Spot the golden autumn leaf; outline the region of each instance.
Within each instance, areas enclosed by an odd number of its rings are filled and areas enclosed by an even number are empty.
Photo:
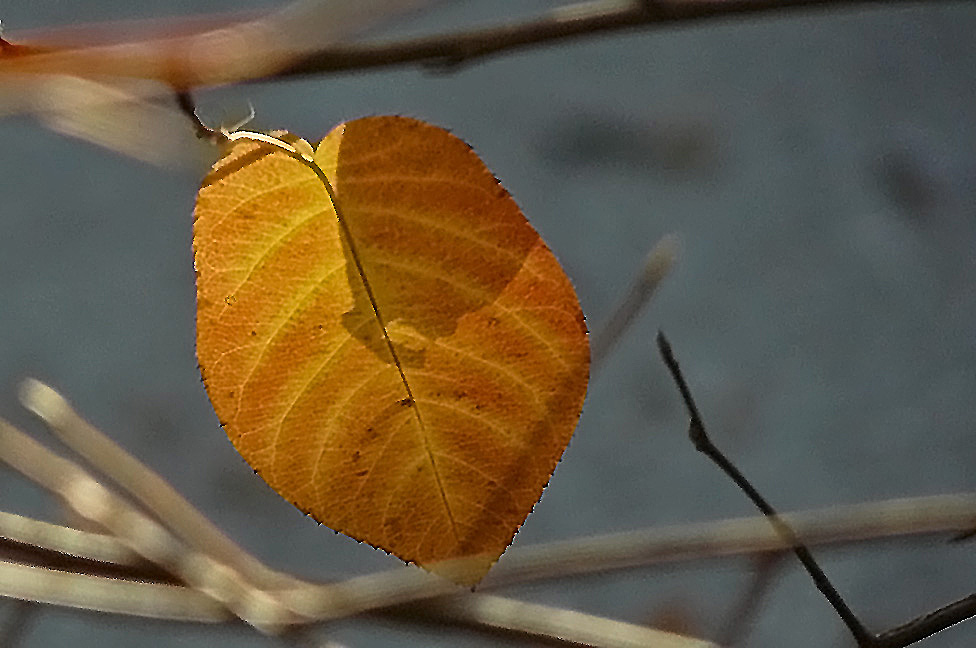
[[[558,262],[508,194],[469,147],[447,131],[419,121],[397,117],[371,117],[338,125],[313,151],[305,142],[285,135],[297,150],[244,139],[236,141],[203,182],[195,210],[194,243],[198,279],[197,352],[206,388],[226,432],[243,457],[278,493],[327,526],[465,584],[477,583],[505,549],[540,496],[575,428],[588,382],[589,354],[585,322],[573,288]]]

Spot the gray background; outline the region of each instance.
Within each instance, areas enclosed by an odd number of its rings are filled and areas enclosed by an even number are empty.
[[[368,114],[401,113],[444,125],[473,145],[543,235],[573,278],[592,328],[598,327],[623,293],[647,250],[663,234],[676,231],[684,242],[680,262],[653,304],[591,385],[580,426],[544,497],[515,541],[519,545],[653,525],[750,514],[749,504],[686,440],[681,406],[653,347],[658,327],[669,333],[714,435],[777,506],[790,509],[974,489],[976,397],[976,6],[947,3],[755,18],[739,22],[613,35],[499,57],[446,75],[406,69],[228,89],[198,96],[206,118],[231,121],[254,103],[257,128],[283,127],[316,140],[337,122]],[[35,432],[40,429],[14,402],[15,385],[29,375],[58,386],[97,425],[160,472],[242,544],[273,565],[312,577],[341,577],[393,566],[399,561],[313,524],[260,483],[225,440],[199,381],[194,354],[194,289],[190,247],[192,206],[202,167],[166,173],[44,130],[28,118],[6,118],[0,129],[0,414]],[[974,548],[935,540],[824,555],[824,566],[869,626],[880,629],[974,591]],[[670,607],[685,611],[699,634],[712,634],[747,582],[752,566],[745,560],[523,588],[510,594],[641,622]],[[264,646],[268,641],[246,631],[184,627],[50,610],[28,636],[27,646]],[[852,642],[805,575],[792,566],[777,583],[750,634],[749,646],[852,646]],[[260,6],[260,2],[4,0],[0,14],[8,31],[66,23]],[[410,32],[531,15],[557,2],[452,2],[401,28]],[[329,635],[352,645],[492,645],[492,640],[348,622]],[[51,502],[10,472],[0,472],[0,509],[56,518]],[[974,645],[976,626],[969,623],[924,643],[927,648]]]

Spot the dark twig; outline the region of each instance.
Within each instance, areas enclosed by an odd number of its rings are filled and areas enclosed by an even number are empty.
[[[970,618],[976,617],[976,594],[971,595],[916,618],[907,623],[882,633],[870,644],[872,648],[902,648],[922,640]]]
[[[896,3],[926,4],[925,0],[648,0],[631,2],[597,0],[560,7],[538,18],[519,23],[407,39],[360,43],[336,43],[335,36],[322,29],[324,37],[317,42],[304,37],[285,42],[288,36],[304,29],[287,15],[284,20],[240,24],[238,15],[228,20],[237,32],[254,27],[265,38],[269,30],[282,36],[266,38],[241,50],[225,53],[236,65],[217,65],[207,60],[207,54],[215,45],[226,46],[224,28],[187,36],[180,40],[139,41],[48,52],[27,46],[4,45],[3,54],[16,53],[21,55],[3,57],[10,73],[56,73],[89,77],[126,77],[152,79],[166,83],[178,82],[182,89],[246,82],[263,82],[300,76],[319,75],[401,65],[420,65],[435,69],[450,69],[491,56],[615,31],[660,28],[697,23],[701,21],[743,18],[753,15],[859,7],[889,7]],[[181,52],[202,53],[202,57],[174,57],[174,41]]]
[[[751,484],[737,468],[711,441],[707,434],[700,414],[668,341],[663,332],[659,332],[657,339],[659,350],[681,394],[690,418],[689,435],[696,449],[704,454],[732,479],[766,517],[783,540],[793,547],[794,552],[816,585],[851,632],[860,647],[874,646],[874,637],[857,618],[831,583],[810,552],[791,528],[779,516],[774,509]]]
[[[597,0],[559,8],[542,17],[522,23],[457,32],[407,40],[359,44],[339,44],[322,48],[299,59],[285,69],[259,80],[265,80],[409,64],[419,64],[438,69],[449,69],[490,56],[581,37],[598,35],[626,29],[655,28],[696,23],[704,20],[741,18],[755,14],[776,14],[792,10],[806,10],[864,6],[887,7],[899,0],[655,0],[627,3]]]

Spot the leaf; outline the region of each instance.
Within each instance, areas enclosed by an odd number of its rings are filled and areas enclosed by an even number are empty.
[[[576,426],[588,380],[589,353],[585,323],[573,287],[552,254],[507,193],[471,149],[446,131],[420,121],[397,117],[371,117],[337,126],[308,158],[260,142],[238,141],[204,180],[195,211],[194,242],[198,278],[197,353],[208,393],[230,439],[246,460],[278,493],[327,526],[468,585],[478,581],[506,548],[540,496]]]

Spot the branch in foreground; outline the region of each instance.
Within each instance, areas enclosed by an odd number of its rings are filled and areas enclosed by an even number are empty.
[[[229,620],[228,611],[211,597],[196,590],[162,583],[134,582],[126,578],[151,580],[160,578],[159,567],[147,564],[126,544],[108,535],[84,532],[5,513],[0,519],[0,553],[8,554],[12,543],[21,550],[20,565],[0,561],[0,595],[103,612],[184,620],[219,622]],[[590,573],[604,573],[668,562],[695,561],[722,556],[766,554],[791,547],[763,518],[748,518],[624,533],[511,550],[482,583],[482,589]],[[837,544],[971,529],[976,512],[976,496],[949,495],[885,501],[782,516],[783,521],[804,536],[809,544]],[[263,593],[300,612],[313,623],[385,608],[391,612],[396,604],[425,605],[429,616],[444,599],[426,604],[422,600],[457,593],[456,588],[417,569],[403,568],[324,585],[300,582],[293,589]],[[873,648],[899,648],[976,614],[976,601],[969,597],[882,634]],[[60,569],[46,569],[49,560],[58,566],[67,557],[96,562],[115,570],[114,578],[99,578],[97,569],[83,573],[67,573]],[[68,491],[91,495],[91,489],[66,487],[77,479],[47,483],[46,487],[64,494]],[[11,427],[0,424],[0,439],[9,441],[3,456],[22,444],[9,445]],[[472,617],[464,623],[489,630],[488,626]],[[17,463],[25,463],[23,450],[13,452]],[[65,476],[63,470],[53,470],[54,475]],[[54,456],[56,465],[66,460]]]
[[[124,548],[115,555],[126,558],[125,547],[143,556],[190,586],[185,588],[159,583],[135,583],[0,561],[0,577],[3,593],[30,601],[48,602],[91,609],[94,601],[100,601],[107,611],[123,612],[129,601],[135,598],[134,614],[200,621],[224,621],[229,611],[263,632],[274,634],[289,627],[296,628],[364,611],[363,602],[370,601],[372,608],[458,591],[454,584],[415,569],[400,570],[395,580],[407,579],[414,587],[379,590],[360,584],[349,595],[332,585],[314,585],[281,575],[256,586],[247,576],[273,572],[227,540],[206,518],[152,471],[83,420],[57,392],[36,381],[27,381],[21,394],[23,401],[58,433],[62,439],[143,504],[159,514],[162,527],[141,514],[124,500],[99,484],[82,467],[58,456],[6,423],[0,420],[0,459],[64,499],[78,513],[110,531]],[[547,607],[546,619],[563,618],[564,624],[548,625],[540,621],[515,624],[509,612],[522,604],[495,597],[491,606],[480,605],[475,600],[474,607],[460,606],[450,612],[454,623],[493,634],[512,633],[537,640],[611,647],[620,646],[615,637],[638,637],[631,643],[679,648],[714,648],[710,643],[591,615],[581,618],[569,612]],[[48,544],[57,544],[55,527],[13,515],[4,521],[24,535],[45,535]],[[113,550],[93,534],[78,537],[81,532],[64,529],[63,538],[77,555],[88,548],[103,555]],[[441,615],[437,603],[424,604],[428,618]],[[295,616],[295,609],[312,607],[324,614]],[[223,560],[228,558],[246,567],[243,573]],[[184,538],[192,546],[180,549],[176,538]],[[193,596],[204,600],[188,605]],[[181,589],[191,596],[175,596]],[[148,483],[153,492],[143,492]]]
[[[763,517],[750,517],[618,533],[527,547],[513,547],[479,586],[481,590],[595,574],[602,575],[669,564],[686,564],[721,558],[767,555],[790,548]],[[113,537],[32,521],[46,527],[43,547],[28,544],[37,536],[29,531],[33,525],[0,525],[0,555],[4,550],[4,537],[26,549],[16,561],[29,564],[37,580],[51,572],[51,598],[35,598],[6,577],[0,577],[0,595],[74,607],[136,615],[145,607],[124,579],[155,581],[159,568],[145,565],[142,559]],[[892,500],[785,514],[781,518],[811,545],[835,548],[878,541],[938,534],[950,534],[971,526],[976,513],[976,495],[944,495]],[[326,584],[309,583],[290,594],[304,600],[303,606],[308,615],[318,620],[333,619],[366,611],[456,593],[455,589],[443,587],[443,582],[417,569],[404,567]],[[108,583],[91,598],[83,590],[84,578],[102,575],[89,568],[61,587],[56,579],[64,574],[66,565],[57,562],[53,570],[44,569],[58,552],[94,562],[113,554],[123,562],[113,563],[115,581],[93,577],[93,581]],[[134,609],[100,608],[96,602],[105,598],[112,582],[124,589],[109,601],[132,599]],[[166,597],[173,587],[156,588],[147,582],[143,592],[148,597],[158,590]],[[185,587],[188,599],[198,595]],[[227,619],[226,610],[213,620]]]

